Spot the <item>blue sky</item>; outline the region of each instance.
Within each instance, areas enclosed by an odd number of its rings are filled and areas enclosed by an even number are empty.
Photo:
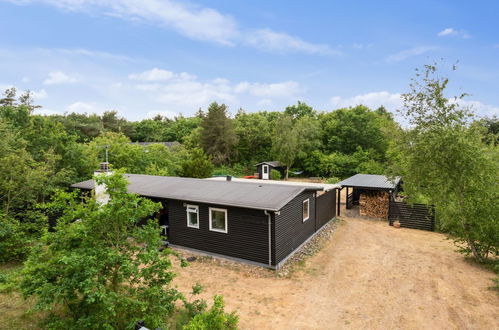
[[[89,112],[101,113],[114,108],[127,118],[135,120],[153,116],[159,113],[170,117],[179,114],[190,115],[214,101],[226,103],[233,114],[241,107],[247,111],[280,110],[298,100],[305,101],[321,111],[363,103],[373,107],[384,105],[393,112],[401,106],[400,93],[406,92],[415,68],[443,58],[446,68],[459,61],[457,72],[446,72],[451,78],[450,92],[454,93],[469,92],[466,105],[473,105],[479,115],[499,115],[499,22],[496,16],[499,11],[499,2],[495,1],[284,1],[202,0],[185,2],[176,0],[0,0],[0,88],[13,86],[34,91],[37,103],[43,105],[40,113]]]

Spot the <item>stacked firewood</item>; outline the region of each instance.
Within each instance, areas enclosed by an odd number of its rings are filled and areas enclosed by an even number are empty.
[[[361,193],[359,200],[359,206],[360,215],[363,216],[386,219],[388,217],[389,199],[388,193],[384,192],[377,192],[373,191],[368,193]]]

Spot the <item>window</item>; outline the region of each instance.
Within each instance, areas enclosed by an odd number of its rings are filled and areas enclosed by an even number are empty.
[[[268,172],[268,165],[263,165],[263,173],[267,174]]]
[[[304,222],[309,219],[309,199],[307,199],[303,201],[303,222]]]
[[[196,228],[199,229],[199,206],[195,205],[187,205],[187,226],[192,228]]]
[[[209,208],[209,229],[212,231],[227,233],[228,230],[227,225],[227,209]]]

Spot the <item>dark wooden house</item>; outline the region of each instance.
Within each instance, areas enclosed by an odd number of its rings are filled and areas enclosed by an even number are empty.
[[[285,176],[286,168],[286,166],[284,166],[278,161],[271,161],[267,162],[262,162],[255,165],[257,168],[258,175],[258,179],[268,180],[272,178],[270,174],[272,170],[276,170],[281,174],[281,178]]]
[[[162,202],[164,207],[159,216],[161,225],[171,245],[247,261],[272,268],[277,268],[330,220],[335,217],[336,188],[325,192],[316,186],[294,186],[253,182],[215,181],[199,179],[127,174],[128,191]],[[75,188],[90,190],[94,188],[94,180],[89,180],[72,185]]]

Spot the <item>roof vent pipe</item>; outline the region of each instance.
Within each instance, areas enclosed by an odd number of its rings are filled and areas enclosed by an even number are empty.
[[[228,175],[226,177],[226,181],[230,181],[229,182],[232,180],[232,176]]]

